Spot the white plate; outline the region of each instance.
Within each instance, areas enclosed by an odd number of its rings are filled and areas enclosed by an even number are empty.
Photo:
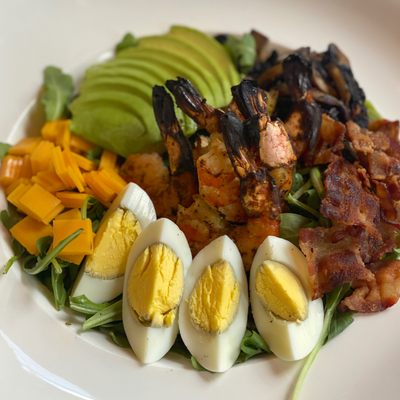
[[[204,30],[241,32],[253,27],[269,35],[272,39],[290,47],[309,45],[321,51],[331,41],[335,41],[350,57],[356,77],[369,96],[386,117],[394,119],[399,116],[400,92],[400,54],[398,50],[400,5],[397,1],[353,1],[319,2],[315,0],[269,2],[247,0],[180,2],[175,0],[151,2],[92,0],[35,0],[0,0],[0,140],[4,141],[21,133],[13,128],[21,113],[35,96],[42,79],[41,72],[46,65],[55,64],[69,71],[113,46],[127,30],[142,34],[162,32],[172,23],[190,24]],[[15,267],[9,274],[0,278],[0,399],[64,399],[74,397],[85,399],[142,399],[159,397],[180,399],[188,396],[192,399],[253,398],[285,399],[300,364],[287,364],[271,358],[258,360],[236,367],[221,375],[196,372],[183,360],[178,357],[145,367],[140,366],[129,351],[121,350],[96,333],[78,334],[76,322],[69,326],[64,322],[73,320],[72,316],[55,312],[45,294],[31,278],[23,275]],[[399,397],[398,361],[400,357],[400,305],[375,316],[359,317],[351,327],[323,349],[310,372],[302,392],[301,399],[395,399]],[[7,236],[2,229],[0,239],[1,263],[10,256]],[[0,199],[0,207],[4,208],[4,199]]]

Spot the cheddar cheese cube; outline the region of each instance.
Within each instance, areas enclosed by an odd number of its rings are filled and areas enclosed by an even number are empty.
[[[72,219],[74,220],[55,219],[53,223],[53,249],[63,240],[79,229],[83,230],[78,237],[77,237],[70,243],[59,253],[59,257],[66,256],[82,256],[91,254],[93,250],[93,239],[92,224],[90,219],[79,220]]]
[[[29,216],[27,216],[13,226],[10,230],[11,235],[24,247],[26,248],[29,253],[34,255],[38,255],[38,252],[36,244],[37,240],[46,236],[52,236],[52,227],[34,219]]]

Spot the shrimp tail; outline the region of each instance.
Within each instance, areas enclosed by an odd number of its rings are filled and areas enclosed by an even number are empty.
[[[267,105],[268,99],[267,92],[258,87],[256,81],[248,79],[244,79],[237,85],[232,87],[231,90],[234,100],[238,108],[242,114],[246,119],[250,118],[256,115],[264,115],[268,116],[268,109]]]
[[[169,163],[172,176],[188,171],[194,173],[195,169],[192,153],[191,145],[188,139],[183,133],[181,129],[174,110],[174,104],[171,96],[169,95],[164,87],[155,85],[153,89],[153,106],[155,117],[165,144],[169,157]]]
[[[201,128],[206,129],[209,133],[219,132],[219,118],[222,113],[222,111],[207,104],[198,91],[189,80],[179,77],[175,80],[167,80],[166,85],[173,95],[177,104],[182,110],[187,115],[197,123]]]
[[[256,217],[266,212],[270,214],[274,218],[278,216],[280,211],[280,204],[279,191],[267,171],[263,166],[259,165],[258,158],[253,156],[253,151],[249,142],[246,138],[245,125],[232,112],[227,112],[221,119],[221,127],[228,154],[235,171],[240,180],[240,193],[242,205],[249,217]]]
[[[193,195],[197,193],[197,180],[191,145],[188,139],[183,133],[175,114],[173,99],[168,93],[164,87],[155,85],[153,89],[153,106],[154,114],[167,150],[169,159],[169,166],[172,177],[172,182],[178,195],[180,203],[185,206],[189,206],[192,202]]]

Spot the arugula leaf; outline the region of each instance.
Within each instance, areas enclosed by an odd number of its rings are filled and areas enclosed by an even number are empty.
[[[6,274],[7,274],[10,269],[19,258],[19,256],[15,255],[11,257],[10,257],[4,266],[3,272],[1,273]]]
[[[236,362],[236,363],[240,363],[244,362],[253,357],[257,355],[265,353],[268,354],[272,354],[272,353],[269,347],[262,337],[255,331],[246,330],[245,334],[242,340],[240,348],[241,348],[241,351]]]
[[[227,35],[226,40],[223,45],[234,63],[239,71],[246,74],[251,70],[256,60],[256,42],[254,37],[250,33],[246,33],[240,37],[232,35]]]
[[[299,209],[303,210],[310,214],[316,218],[319,219],[323,218],[322,214],[308,205],[295,198],[294,196],[289,193],[286,198],[286,201],[291,205],[295,206]]]
[[[47,66],[44,71],[44,81],[42,98],[41,100],[44,107],[46,119],[48,121],[59,119],[67,116],[68,111],[67,107],[72,98],[74,89],[72,77],[69,75],[63,73],[61,69],[53,66]]]
[[[298,245],[298,241],[299,229],[307,227],[313,227],[317,226],[317,222],[312,219],[299,214],[291,213],[281,213],[280,216],[280,237],[281,237],[292,242],[293,244]]]
[[[117,44],[115,48],[115,52],[116,54],[123,50],[128,49],[126,48],[136,47],[138,43],[138,41],[134,36],[132,33],[126,33],[123,37],[121,41]]]
[[[299,199],[312,187],[312,183],[311,180],[307,180],[304,184],[295,191],[293,191],[291,192],[291,196],[295,199]]]
[[[322,331],[319,340],[312,351],[305,360],[298,376],[291,396],[292,400],[297,399],[306,376],[317,355],[328,337],[331,329],[331,324],[335,314],[338,305],[342,299],[346,296],[350,289],[350,284],[346,284],[334,289],[333,291],[326,295],[325,309],[325,313]]]
[[[298,191],[304,184],[304,178],[302,174],[298,172],[295,172],[293,179],[291,191],[292,194]]]
[[[385,254],[382,260],[400,260],[400,248],[394,248],[392,252],[388,253]]]
[[[23,267],[24,271],[31,275],[36,275],[45,270],[52,262],[61,251],[80,234],[83,230],[80,228],[64,239],[53,249],[47,253],[44,257],[39,256],[37,257],[29,257],[25,263]]]
[[[121,299],[109,305],[86,320],[83,324],[82,328],[84,331],[107,324],[111,322],[120,321],[122,320],[122,301]]]
[[[113,342],[120,347],[124,348],[128,348],[131,346],[130,345],[124,330],[123,323],[121,322],[116,322],[118,323],[114,323],[106,325],[100,326],[100,331],[108,335]]]
[[[4,266],[3,272],[1,273],[5,274],[9,273],[8,272],[14,264],[14,263],[20,259],[24,256],[29,254],[26,250],[17,240],[13,239],[12,240],[11,245],[14,255],[8,260]]]
[[[10,144],[0,142],[0,161],[2,160],[7,153],[11,146]]]
[[[23,218],[21,214],[19,214],[16,207],[9,203],[8,205],[8,209],[6,210],[2,210],[0,213],[0,219],[4,227],[8,230],[9,230],[17,223]]]
[[[52,236],[46,236],[41,238],[36,241],[36,247],[38,250],[40,256],[44,256],[46,254],[50,247],[52,243]]]
[[[95,303],[90,300],[84,295],[74,297],[70,297],[70,308],[77,312],[91,316],[103,310],[112,304],[108,302],[102,303]]]
[[[351,311],[341,312],[337,310],[336,310],[333,316],[330,326],[329,334],[328,335],[325,342],[326,343],[338,335],[346,329],[350,324],[354,322],[353,314]]]
[[[85,218],[91,219],[92,223],[92,231],[96,232],[100,224],[100,222],[104,215],[106,211],[106,207],[104,207],[95,197],[89,196],[81,209],[82,219],[85,215]]]
[[[312,167],[310,173],[310,178],[313,186],[316,190],[321,199],[322,198],[324,194],[324,189],[323,178],[320,169],[317,167]]]
[[[189,351],[183,342],[183,341],[180,335],[178,333],[178,335],[174,343],[174,344],[170,350],[171,351],[175,353],[179,354],[189,359],[191,358],[191,355]]]
[[[52,262],[51,278],[54,300],[55,308],[59,311],[64,307],[67,297],[67,293],[64,286],[63,277],[63,272],[55,259]]]
[[[382,119],[382,118],[381,114],[377,111],[373,104],[368,100],[366,100],[364,104],[367,110],[368,118],[370,122],[372,122],[376,120]]]
[[[194,356],[192,356],[190,357],[192,366],[195,370],[200,371],[205,371],[213,373],[210,371],[203,367]]]

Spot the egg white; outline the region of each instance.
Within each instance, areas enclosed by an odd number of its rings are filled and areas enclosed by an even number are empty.
[[[240,345],[246,330],[248,311],[248,291],[247,280],[240,253],[233,241],[227,236],[221,236],[213,241],[199,252],[195,257],[189,270],[186,279],[185,288],[179,314],[179,320],[180,334],[186,346],[190,352],[205,369],[215,372],[224,372],[233,366],[240,352]],[[239,285],[240,295],[237,311],[232,322],[226,330],[219,334],[212,334],[202,331],[191,323],[188,300],[192,292],[194,287],[208,265],[212,265],[219,260],[225,260],[231,265],[237,281]]]
[[[178,313],[170,327],[151,327],[143,325],[139,320],[137,316],[128,303],[128,284],[129,278],[136,260],[146,248],[154,244],[159,243],[165,244],[175,253],[182,262],[184,277],[192,261],[191,251],[185,236],[175,223],[166,218],[162,218],[150,224],[141,234],[132,247],[127,263],[123,294],[123,324],[129,342],[134,352],[139,360],[144,363],[152,363],[159,360],[170,350],[176,339],[178,331]]]
[[[260,334],[267,343],[274,354],[281,359],[288,361],[292,361],[301,359],[307,356],[312,350],[316,344],[320,336],[322,330],[324,314],[323,303],[321,299],[311,300],[311,289],[308,276],[308,266],[305,257],[297,247],[287,240],[269,235],[259,247],[252,263],[250,274],[250,297],[252,312],[256,326]],[[281,263],[290,269],[299,279],[305,291],[308,302],[308,315],[304,321],[287,321],[278,317],[266,309],[256,292],[256,277],[259,268],[265,260],[272,260]]]
[[[102,219],[104,222],[116,209],[121,208],[126,210],[130,210],[138,221],[142,230],[152,222],[156,220],[156,214],[154,206],[150,198],[146,192],[135,183],[128,183],[118,196],[114,200]],[[122,293],[124,281],[124,276],[117,277],[112,279],[102,279],[91,275],[85,271],[85,265],[83,265],[75,281],[71,294],[72,297],[83,295],[95,303],[101,303],[109,301],[120,295]]]

